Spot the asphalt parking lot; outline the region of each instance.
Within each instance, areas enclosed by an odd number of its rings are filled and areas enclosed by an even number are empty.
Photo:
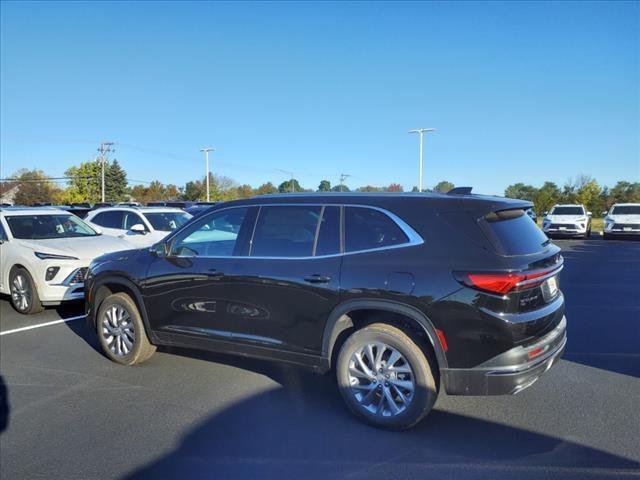
[[[534,386],[514,397],[451,397],[441,394],[434,411],[418,427],[403,433],[385,432],[363,425],[347,412],[331,379],[298,369],[264,362],[183,350],[161,349],[148,363],[134,367],[118,367],[97,352],[97,341],[80,318],[82,306],[74,305],[28,317],[17,316],[4,297],[0,301],[0,386],[8,401],[8,422],[0,422],[0,477],[4,479],[64,478],[84,479],[192,478],[321,478],[420,478],[626,478],[640,475],[640,242],[559,240],[566,262],[560,285],[566,296],[569,339],[565,358]],[[14,330],[62,319],[73,320],[27,330]]]

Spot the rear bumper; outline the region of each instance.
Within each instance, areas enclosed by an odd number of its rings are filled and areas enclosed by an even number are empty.
[[[566,320],[564,316],[561,323],[552,331],[537,341],[525,347],[516,347],[474,368],[468,369],[441,369],[446,393],[453,395],[502,395],[515,394],[532,385],[548,370],[560,360],[566,345]],[[542,353],[529,360],[529,355],[540,349]]]

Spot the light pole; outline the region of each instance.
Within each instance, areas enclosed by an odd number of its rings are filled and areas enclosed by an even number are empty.
[[[433,128],[421,128],[409,130],[409,133],[419,133],[420,141],[419,164],[419,183],[418,187],[420,192],[424,191],[423,190],[423,136],[425,132],[432,132],[436,130]]]
[[[343,192],[344,182],[345,179],[352,176],[353,175],[347,174],[341,174],[340,177],[340,186],[339,191],[342,192]]]
[[[214,149],[212,148],[204,148],[200,149],[200,151],[205,153],[206,173],[205,177],[206,179],[206,201],[209,202],[210,200],[210,191],[209,170],[209,152],[214,151]]]

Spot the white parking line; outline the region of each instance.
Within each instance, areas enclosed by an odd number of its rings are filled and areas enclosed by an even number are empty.
[[[39,328],[72,321],[86,318],[86,315],[79,315],[81,316],[71,317],[67,318],[53,321],[40,324],[32,325],[15,329],[0,332],[0,336],[12,334]]]

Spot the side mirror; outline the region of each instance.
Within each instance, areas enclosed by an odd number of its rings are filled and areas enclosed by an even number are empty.
[[[546,216],[548,215],[548,211],[544,211],[543,215]]]
[[[588,216],[592,216],[592,212],[588,211],[587,214]]]
[[[161,258],[168,256],[168,245],[164,242],[161,241],[153,245],[150,249],[151,252],[157,256]]]
[[[607,211],[603,211],[602,214],[604,216],[605,216],[609,213]]]
[[[146,233],[146,229],[144,225],[140,224],[136,224],[132,226],[131,225],[130,231],[137,234],[144,234]]]

